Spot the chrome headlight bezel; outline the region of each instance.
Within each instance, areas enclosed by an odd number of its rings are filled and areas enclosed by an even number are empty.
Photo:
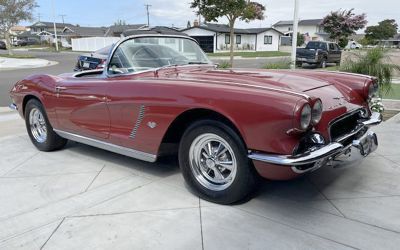
[[[311,123],[312,114],[312,110],[310,105],[307,103],[305,104],[304,104],[301,110],[300,115],[300,129],[303,130],[307,130]]]
[[[319,99],[317,99],[314,103],[312,108],[311,115],[311,123],[314,125],[318,124],[320,121],[322,117],[323,107],[322,101]]]
[[[368,86],[367,93],[367,97],[370,101],[373,97],[375,97],[379,90],[379,86],[378,81],[379,80],[375,79],[373,81],[372,80]]]

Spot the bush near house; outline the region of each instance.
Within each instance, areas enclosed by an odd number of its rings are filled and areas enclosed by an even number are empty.
[[[290,54],[291,53],[276,51],[259,51],[257,52],[234,52],[234,56],[251,57],[272,57],[289,56]],[[219,57],[223,57],[228,56],[231,54],[228,52],[221,52],[217,53],[207,53],[208,56],[212,57],[214,56]]]

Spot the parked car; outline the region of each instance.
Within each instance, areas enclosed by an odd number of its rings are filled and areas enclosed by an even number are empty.
[[[7,48],[6,47],[6,43],[4,41],[0,41],[0,49],[6,50]]]
[[[348,50],[353,49],[362,49],[363,47],[362,45],[357,42],[353,40],[351,41],[349,41],[345,48],[346,49]]]
[[[325,69],[327,63],[333,63],[340,64],[342,52],[338,44],[332,42],[318,41],[309,41],[305,48],[298,48],[296,52],[296,62],[297,66],[302,66],[303,62],[304,63],[315,65]]]
[[[211,63],[194,39],[186,36],[170,35],[133,35],[119,41],[113,48],[103,69],[57,75],[41,74],[30,76],[16,83],[10,93],[12,101],[11,108],[16,109],[25,120],[28,136],[39,151],[53,151],[63,148],[69,139],[149,162],[155,162],[159,157],[168,153],[177,153],[182,174],[189,185],[205,199],[227,205],[247,197],[256,185],[259,176],[273,180],[286,180],[298,177],[324,166],[353,164],[366,157],[378,147],[377,135],[369,128],[381,122],[381,115],[369,109],[368,103],[378,90],[377,79],[369,76],[337,72],[246,69],[219,70]]]
[[[77,63],[74,69],[74,71],[80,71],[96,69],[100,69],[104,68],[107,58],[111,48],[112,48],[112,45],[110,45],[89,54],[79,55]]]

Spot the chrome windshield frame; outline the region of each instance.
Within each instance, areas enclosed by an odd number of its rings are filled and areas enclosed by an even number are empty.
[[[111,77],[133,75],[144,72],[152,71],[156,71],[158,68],[151,69],[143,71],[137,72],[133,72],[118,74],[113,75],[108,73],[109,64],[111,63],[111,59],[113,56],[118,47],[125,42],[136,38],[151,38],[153,37],[158,38],[162,37],[169,38],[178,38],[190,40],[194,42],[199,46],[199,43],[194,39],[188,36],[184,35],[177,35],[157,34],[142,34],[138,35],[134,35],[128,36],[119,40],[117,43],[115,43],[107,58],[106,64],[103,70],[103,75],[108,78]],[[205,57],[209,60],[211,66],[211,62],[208,58],[205,52],[201,50],[200,46],[199,49],[203,52]]]

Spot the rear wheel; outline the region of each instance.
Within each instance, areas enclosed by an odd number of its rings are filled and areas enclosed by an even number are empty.
[[[185,132],[181,141],[179,151],[179,162],[184,177],[189,186],[199,193],[202,198],[214,202],[224,204],[229,204],[243,199],[249,195],[253,189],[257,180],[257,176],[247,156],[247,152],[241,140],[235,132],[229,127],[222,123],[210,120],[205,120],[196,123],[189,127]]]
[[[326,58],[322,58],[322,62],[321,60],[319,67],[322,68],[326,68],[327,60]]]
[[[59,136],[54,132],[52,127],[48,119],[42,104],[36,99],[32,99],[28,101],[25,107],[25,121],[28,134],[33,144],[41,151],[51,151],[59,149],[65,146],[67,140]]]

